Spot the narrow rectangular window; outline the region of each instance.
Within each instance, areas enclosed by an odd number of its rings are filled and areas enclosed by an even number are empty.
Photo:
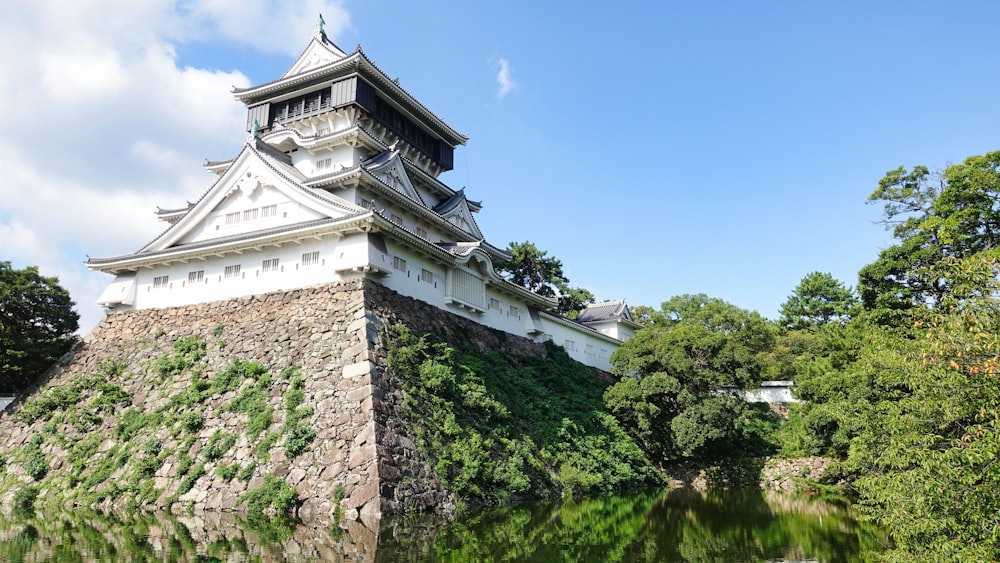
[[[585,349],[585,353],[589,355],[593,355],[594,354],[594,350],[593,345],[589,344],[587,344]]]
[[[224,270],[224,276],[226,279],[230,279],[239,277],[241,266],[239,265],[232,265],[230,266],[226,266]]]
[[[432,272],[422,268],[420,276],[420,281],[428,283],[433,283],[434,276]]]
[[[402,218],[398,215],[394,213],[390,216],[391,221],[399,225],[402,225]]]
[[[317,136],[321,136],[328,135],[331,131],[329,127],[321,127],[317,129]]]
[[[426,239],[428,238],[428,231],[420,227],[416,227],[415,231],[416,231],[417,236]]]
[[[367,209],[371,209],[373,206],[373,202],[370,200],[363,198],[359,198],[358,203],[358,205],[362,207]]]
[[[158,276],[154,277],[153,284],[153,289],[161,288],[165,288],[168,286],[169,276]]]
[[[262,218],[275,217],[277,214],[277,204],[272,204],[274,205],[265,206],[261,208],[261,214],[260,214]]]
[[[319,263],[319,253],[318,251],[303,253],[301,262],[302,266],[306,266],[315,265]]]
[[[498,299],[490,297],[489,302],[489,309],[500,311],[501,309],[500,303]]]
[[[602,348],[600,349],[599,350],[599,357],[603,359],[607,359],[609,356],[608,357],[608,352],[606,349]]]
[[[575,341],[566,339],[564,343],[564,348],[569,351],[574,351],[576,350],[576,346]]]
[[[252,209],[248,209],[243,212],[243,221],[249,221],[256,220],[258,216],[259,210],[257,207]]]
[[[515,317],[519,318],[519,310],[516,306],[512,305],[509,308],[508,316]]]
[[[240,212],[234,212],[232,213],[227,213],[225,216],[225,225],[233,225],[239,223],[240,217]]]
[[[200,283],[204,281],[204,270],[196,271],[189,272],[188,277],[188,283]]]
[[[279,260],[277,257],[272,259],[267,259],[263,260],[262,265],[261,272],[272,272],[278,270]]]
[[[400,271],[406,271],[406,260],[398,256],[393,256],[393,268]]]
[[[324,159],[316,161],[316,172],[329,170],[332,166],[332,158],[328,158]]]

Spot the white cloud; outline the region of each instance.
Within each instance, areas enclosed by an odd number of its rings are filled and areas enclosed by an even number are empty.
[[[0,135],[0,260],[11,260],[19,267],[37,264],[43,274],[58,276],[77,304],[83,330],[89,330],[103,314],[94,302],[109,280],[106,275],[85,270],[86,255],[104,257],[133,252],[167,227],[152,216],[157,206],[178,207],[201,196],[215,178],[201,167],[206,158],[219,159],[234,156],[245,138],[245,109],[232,98],[231,87],[250,84],[244,73],[192,67],[178,60],[176,45],[190,41],[234,44],[258,51],[297,55],[304,46],[321,11],[332,39],[349,24],[349,17],[340,1],[309,0],[292,3],[270,0],[146,0],[137,3],[132,0],[41,0],[10,3],[0,21],[0,105],[6,109]]]
[[[518,87],[518,84],[513,80],[511,67],[508,60],[504,58],[500,58],[496,65],[498,69],[496,78],[499,87],[497,93],[497,97],[502,99],[510,92]]]

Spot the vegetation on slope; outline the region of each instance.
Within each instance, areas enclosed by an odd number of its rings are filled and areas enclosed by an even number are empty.
[[[418,447],[448,487],[468,502],[489,503],[526,497],[599,493],[660,483],[660,477],[637,445],[603,406],[602,395],[607,385],[594,372],[571,359],[560,347],[547,344],[548,357],[505,354],[498,351],[484,354],[462,346],[445,344],[427,335],[417,337],[404,328],[396,328],[397,345],[390,353],[390,366],[402,380],[409,419],[414,424]]]
[[[281,446],[289,460],[306,450],[316,434],[308,423],[312,408],[302,407],[302,379],[294,369],[285,370],[277,379],[259,362],[233,359],[225,369],[210,374],[205,363],[208,343],[196,335],[176,338],[169,351],[144,365],[127,366],[124,360],[107,360],[100,364],[97,373],[78,375],[62,380],[27,400],[15,415],[20,422],[40,428],[25,445],[13,448],[0,473],[0,492],[16,488],[23,504],[33,504],[38,490],[48,490],[47,500],[85,506],[171,507],[208,474],[227,481],[237,478],[246,483],[259,472],[256,463],[223,463],[224,457],[237,445],[252,448],[258,461],[267,461],[273,447]],[[244,498],[252,508],[282,513],[294,504],[294,488],[292,497],[268,475],[260,492],[248,491]],[[235,433],[219,428],[207,432],[224,413],[232,413],[244,419]],[[272,394],[283,395],[286,405],[283,426],[276,425],[270,401]],[[137,383],[148,395],[137,405],[122,385]],[[49,471],[56,454],[65,461],[61,471]],[[156,479],[169,469],[170,480]],[[10,465],[17,465],[20,470],[12,473]],[[214,344],[222,349],[221,339]]]

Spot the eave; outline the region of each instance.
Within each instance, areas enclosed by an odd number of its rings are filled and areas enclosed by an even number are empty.
[[[332,236],[339,237],[358,232],[370,231],[373,214],[369,211],[357,215],[339,218],[328,218],[282,227],[172,247],[164,250],[138,253],[107,258],[89,258],[86,263],[88,269],[114,274],[167,265],[195,261],[204,261],[210,258],[261,250],[266,247],[280,247],[286,244],[299,244],[308,239],[320,239]]]
[[[566,318],[560,315],[546,311],[540,311],[540,314],[545,316],[550,321],[572,328],[586,330],[590,334],[616,346],[619,346],[624,342],[613,337],[604,334],[590,327]]]

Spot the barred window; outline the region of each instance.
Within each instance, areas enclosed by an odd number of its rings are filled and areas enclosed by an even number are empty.
[[[432,272],[426,269],[422,269],[420,276],[420,281],[429,283],[433,283],[434,277]]]
[[[261,208],[261,214],[260,214],[262,218],[275,217],[277,214],[277,204],[272,204],[274,205],[265,206]]]
[[[199,283],[203,282],[204,278],[204,270],[195,271],[189,272],[188,277],[188,283]]]
[[[279,260],[277,257],[272,259],[267,259],[263,260],[261,268],[262,272],[270,272],[278,270]]]
[[[249,221],[256,220],[258,216],[259,212],[259,208],[254,208],[252,209],[248,209],[243,212],[243,221]]]
[[[240,273],[241,267],[240,265],[232,265],[230,266],[226,266],[224,270],[224,277],[227,279],[235,278],[239,277]]]
[[[232,213],[227,213],[225,216],[225,225],[233,225],[239,223],[240,219],[240,212],[234,212]]]
[[[319,253],[318,251],[303,253],[301,262],[303,266],[315,265],[319,263]]]
[[[162,288],[167,288],[169,280],[169,276],[158,276],[154,277],[153,284],[153,289]]]
[[[393,268],[400,271],[406,271],[406,260],[398,256],[393,256]]]

